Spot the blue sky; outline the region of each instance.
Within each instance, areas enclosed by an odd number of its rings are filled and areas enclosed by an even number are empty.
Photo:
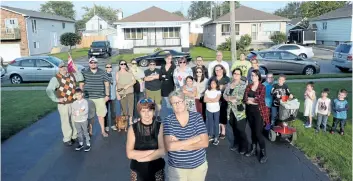
[[[128,16],[143,10],[152,6],[156,6],[171,12],[175,11],[180,10],[187,16],[187,11],[192,1],[144,1],[140,2],[136,1],[99,1],[94,2],[98,5],[102,5],[107,7],[111,7],[115,9],[121,8],[123,11],[124,17]],[[277,9],[284,7],[289,1],[266,1],[268,2],[262,1],[240,1],[241,4],[245,6],[252,7],[252,8],[272,13]],[[39,10],[41,4],[46,2],[43,1],[0,1],[2,5],[10,6],[19,8],[35,10]],[[84,10],[81,8],[85,6],[92,7],[93,5],[93,1],[74,1],[75,8],[76,12],[76,19],[81,19],[82,15],[84,14]]]

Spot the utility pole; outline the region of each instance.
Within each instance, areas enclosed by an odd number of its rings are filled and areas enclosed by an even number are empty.
[[[210,18],[213,19],[212,12],[213,11],[212,6],[212,0],[210,3]]]
[[[232,63],[236,63],[235,62],[237,58],[236,49],[236,42],[235,25],[235,3],[234,1],[230,1],[230,29],[231,45],[231,51],[232,59]]]

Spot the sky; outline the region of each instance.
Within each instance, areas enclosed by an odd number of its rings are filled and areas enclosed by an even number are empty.
[[[165,10],[172,12],[180,10],[182,11],[184,15],[187,15],[187,11],[192,1],[95,1],[96,5],[100,5],[117,9],[121,8],[123,11],[123,16],[126,17],[141,11],[148,8],[152,6],[156,6]],[[271,13],[280,8],[284,7],[289,1],[240,1],[240,4],[256,9]],[[40,4],[46,3],[43,1],[0,1],[1,5],[10,6],[20,8],[33,10],[38,11],[40,8]],[[74,7],[76,11],[76,20],[82,19],[82,15],[86,12],[81,8],[86,6],[89,7],[93,7],[94,1],[73,1]]]

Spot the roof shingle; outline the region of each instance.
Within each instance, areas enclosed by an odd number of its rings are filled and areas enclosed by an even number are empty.
[[[344,7],[334,10],[319,16],[311,19],[310,21],[325,20],[330,19],[343,18],[352,17],[352,4],[349,4]]]

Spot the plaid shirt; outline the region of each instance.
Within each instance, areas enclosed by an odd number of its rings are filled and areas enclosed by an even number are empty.
[[[266,91],[265,86],[260,83],[259,83],[258,87],[255,93],[255,103],[257,103],[259,105],[260,113],[265,124],[269,124],[270,121],[269,120],[270,115],[269,114],[269,110],[266,106],[265,101],[265,95]],[[246,88],[245,90],[243,102],[246,104],[246,103],[248,99],[248,94],[251,89],[253,84],[249,84]]]

